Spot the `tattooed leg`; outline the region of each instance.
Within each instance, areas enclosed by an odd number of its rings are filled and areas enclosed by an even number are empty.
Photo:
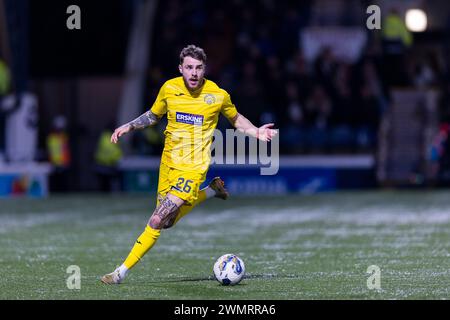
[[[175,214],[171,215],[170,219],[167,220],[163,227],[163,229],[167,229],[172,227],[174,224],[178,214],[180,210],[179,211],[179,207],[174,213]]]
[[[184,204],[184,200],[170,194],[168,194],[164,199],[160,201],[160,203],[155,210],[152,215],[149,221],[149,226],[155,229],[162,229],[167,223],[169,221],[175,217],[178,213],[178,208]]]

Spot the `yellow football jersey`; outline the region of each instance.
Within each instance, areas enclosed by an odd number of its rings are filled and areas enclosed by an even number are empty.
[[[207,172],[210,162],[210,152],[214,130],[217,126],[219,114],[223,114],[227,118],[231,120],[237,115],[236,107],[231,101],[230,95],[224,90],[220,88],[212,81],[205,79],[203,86],[191,93],[186,87],[182,76],[167,81],[161,88],[151,110],[155,115],[160,116],[167,114],[168,123],[165,132],[165,144],[161,162],[172,168],[186,171]]]

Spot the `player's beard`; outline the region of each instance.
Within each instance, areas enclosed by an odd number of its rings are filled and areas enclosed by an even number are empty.
[[[185,80],[187,79],[184,79],[186,87],[191,91],[195,91],[200,88],[203,84],[204,83],[204,79],[203,77],[201,78],[197,78],[195,82],[192,82],[192,78]]]

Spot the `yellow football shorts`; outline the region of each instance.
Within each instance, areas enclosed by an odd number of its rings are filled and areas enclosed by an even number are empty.
[[[169,167],[165,164],[161,162],[159,171],[158,188],[158,204],[159,202],[159,198],[164,198],[168,192],[184,200],[186,205],[190,205],[197,200],[200,186],[206,180],[206,173],[200,173],[184,171]]]

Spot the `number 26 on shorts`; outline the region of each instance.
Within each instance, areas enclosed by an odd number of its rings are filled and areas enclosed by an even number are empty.
[[[179,179],[178,177],[178,181],[175,187],[182,191],[188,193],[192,190],[191,189],[190,183],[194,182],[192,181],[194,180],[185,180],[185,179],[180,177]]]

